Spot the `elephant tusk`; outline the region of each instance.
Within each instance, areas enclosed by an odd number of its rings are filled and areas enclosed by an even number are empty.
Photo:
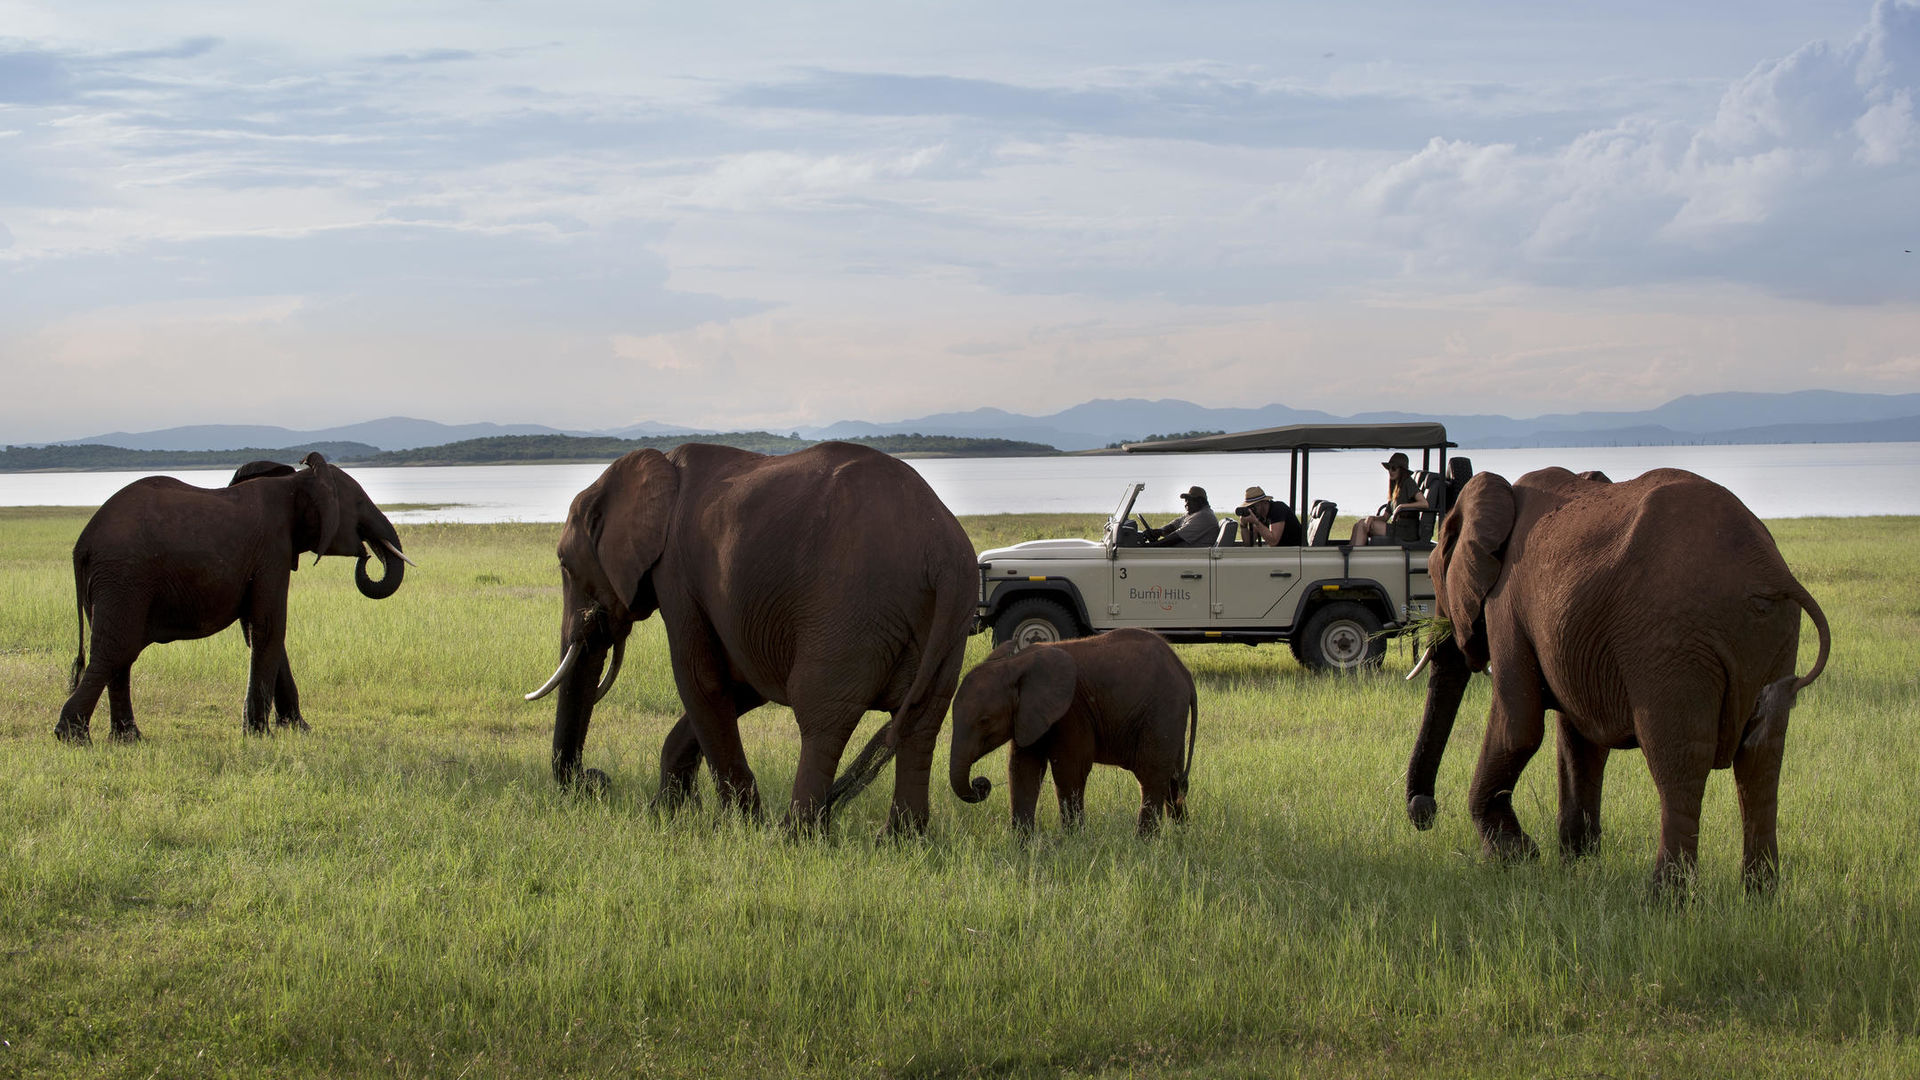
[[[1410,671],[1403,681],[1411,681],[1427,668],[1440,642],[1436,641],[1428,646],[1424,651],[1415,667]]]
[[[378,541],[380,545],[408,566],[412,568],[418,566],[409,558],[395,545],[382,539]]]
[[[620,670],[624,655],[625,642],[623,638],[616,641],[613,648],[613,656],[609,667],[596,691],[594,699],[595,704],[605,697],[612,688]]]
[[[569,645],[557,669],[546,683],[537,690],[525,695],[526,701],[535,701],[551,693],[565,678],[577,662],[580,651],[580,644],[576,642]]]

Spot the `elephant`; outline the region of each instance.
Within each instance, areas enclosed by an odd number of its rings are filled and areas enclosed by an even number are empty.
[[[1822,609],[1793,576],[1764,524],[1727,489],[1687,471],[1659,468],[1625,483],[1549,467],[1513,482],[1485,471],[1469,480],[1446,518],[1428,564],[1439,616],[1451,625],[1409,677],[1431,663],[1422,722],[1405,779],[1409,816],[1419,829],[1432,827],[1436,772],[1471,673],[1490,671],[1492,704],[1467,806],[1488,853],[1502,859],[1536,857],[1538,850],[1513,813],[1512,788],[1543,739],[1545,711],[1558,713],[1559,846],[1569,859],[1591,853],[1600,839],[1602,778],[1610,750],[1640,748],[1661,801],[1659,841],[1652,882],[1655,892],[1684,896],[1695,866],[1702,798],[1710,770],[1732,767],[1744,825],[1743,879],[1750,891],[1767,892],[1778,878],[1777,792],[1789,714],[1800,692],[1820,675],[1830,654],[1830,631]],[[1819,634],[1819,655],[1806,676],[1794,676],[1803,609]]]
[[[985,800],[993,785],[985,778],[970,778],[975,762],[1011,739],[1009,778],[1014,829],[1025,834],[1033,831],[1040,782],[1051,764],[1064,827],[1075,827],[1083,817],[1085,786],[1094,764],[1116,765],[1135,774],[1143,796],[1137,824],[1140,835],[1153,832],[1163,812],[1183,821],[1197,727],[1197,695],[1191,674],[1162,638],[1142,628],[1121,628],[1097,637],[1033,644],[1004,643],[966,675],[954,700],[949,780],[956,795],[968,804]]]
[[[552,677],[528,701],[557,690],[551,769],[559,784],[605,788],[606,774],[582,767],[582,751],[594,707],[614,684],[633,625],[659,612],[683,712],[663,743],[657,805],[669,810],[691,794],[703,756],[713,771],[722,804],[761,816],[760,797],[738,731],[738,716],[769,701],[792,707],[801,734],[800,756],[786,818],[789,830],[826,829],[835,804],[858,793],[897,754],[889,830],[925,830],[931,759],[976,618],[979,578],[973,548],[957,520],[911,466],[869,447],[826,441],[781,457],[699,442],[630,452],[573,499],[558,546],[562,582],[561,659]],[[892,713],[842,777],[834,778],[845,745],[868,709]]]
[[[149,644],[209,636],[238,621],[252,653],[243,714],[246,731],[268,733],[270,710],[277,710],[282,724],[306,731],[284,646],[289,581],[301,554],[356,556],[355,581],[363,595],[382,600],[398,590],[408,564],[396,530],[356,481],[315,452],[303,458],[303,470],[264,461],[241,467],[227,488],[207,489],[160,476],[138,479],[109,498],[85,525],[72,551],[80,643],[55,734],[64,742],[89,743],[91,715],[103,690],[109,695],[112,740],[139,740],[131,703],[129,676],[132,663]],[[382,562],[382,576],[375,580],[366,571],[369,546]],[[86,656],[89,622],[93,657]]]

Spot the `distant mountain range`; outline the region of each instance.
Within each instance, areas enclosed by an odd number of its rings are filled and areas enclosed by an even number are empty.
[[[987,408],[884,422],[847,421],[797,429],[807,439],[850,438],[909,433],[1041,443],[1069,451],[1093,449],[1159,434],[1209,430],[1235,431],[1304,423],[1439,420],[1454,441],[1467,448],[1622,445],[1920,441],[1920,394],[1884,395],[1820,391],[1773,394],[1735,392],[1685,396],[1647,411],[1561,413],[1521,419],[1489,414],[1455,416],[1375,410],[1344,416],[1276,404],[1258,408],[1210,408],[1179,400],[1095,400],[1040,417]],[[207,425],[138,433],[117,432],[74,439],[56,445],[97,444],[147,450],[209,450],[351,441],[393,451],[506,435],[553,435],[637,437],[702,433],[704,429],[654,422],[597,430],[561,429],[531,424],[445,424],[405,417],[390,418],[308,432],[268,426]]]

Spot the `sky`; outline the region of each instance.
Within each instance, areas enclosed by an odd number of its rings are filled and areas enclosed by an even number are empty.
[[[901,418],[988,406],[1042,415],[1094,398],[1178,398],[1206,405],[1510,414],[1649,408],[1684,394],[1730,390],[1920,392],[1920,88],[1920,0],[1294,3],[1272,2],[488,2],[0,0],[0,444],[211,422],[312,429],[392,415],[607,429],[646,420],[730,430]]]

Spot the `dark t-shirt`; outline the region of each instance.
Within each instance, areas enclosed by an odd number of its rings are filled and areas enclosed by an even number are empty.
[[[1266,504],[1266,517],[1263,523],[1270,526],[1278,524],[1279,534],[1272,546],[1300,546],[1304,541],[1304,529],[1291,507],[1283,501],[1269,499]],[[1257,533],[1250,532],[1248,539],[1251,543],[1266,544],[1266,540]],[[1252,515],[1257,522],[1262,520],[1257,513]]]

